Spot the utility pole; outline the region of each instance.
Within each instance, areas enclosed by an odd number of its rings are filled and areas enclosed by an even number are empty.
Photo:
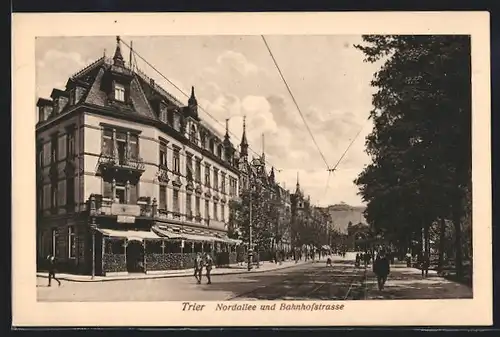
[[[91,231],[92,229],[92,271],[91,278],[94,279],[95,275],[95,257],[96,259],[95,252],[95,234],[96,230],[95,217],[93,217],[92,220]]]
[[[253,243],[252,234],[252,226],[253,228],[252,221],[252,196],[253,192],[251,187],[250,189],[249,214],[249,240],[248,259],[248,270],[249,272],[252,268]]]

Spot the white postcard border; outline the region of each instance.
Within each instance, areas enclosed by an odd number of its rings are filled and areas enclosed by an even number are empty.
[[[13,326],[19,326],[274,326],[399,325],[488,325],[492,323],[492,258],[490,104],[490,61],[489,12],[369,12],[345,13],[297,13],[139,14],[94,13],[82,14],[13,14],[13,112],[12,141],[13,177],[12,268]],[[346,306],[342,311],[278,311],[269,312],[215,311],[216,302],[199,302],[207,305],[206,309],[198,312],[182,311],[180,302],[62,303],[37,302],[36,285],[36,256],[35,167],[33,163],[35,156],[35,36],[106,36],[123,35],[132,36],[187,35],[261,35],[285,34],[470,34],[472,38],[473,129],[473,250],[474,260],[473,283],[474,298],[451,300],[335,301]],[[247,303],[275,303],[279,306],[282,301],[252,301]],[[310,303],[331,303],[318,301],[306,301]]]

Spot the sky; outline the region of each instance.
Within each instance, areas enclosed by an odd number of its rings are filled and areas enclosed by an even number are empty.
[[[128,46],[132,40],[137,67],[185,104],[191,87],[194,86],[200,109],[199,116],[223,134],[226,117],[234,145],[239,144],[242,131],[242,120],[245,115],[251,156],[265,152],[268,164],[274,166],[277,181],[287,189],[294,190],[298,174],[302,189],[315,205],[324,206],[343,202],[355,206],[364,204],[353,181],[371,160],[364,151],[365,138],[374,126],[367,119],[372,108],[371,100],[374,90],[369,83],[381,65],[363,62],[363,54],[352,46],[361,42],[361,36],[340,35],[316,36],[305,35],[287,36],[266,36],[266,40],[325,159],[317,149],[265,45],[261,36],[214,36],[120,37]],[[36,97],[49,97],[53,88],[63,89],[69,77],[104,54],[112,56],[116,46],[116,37],[52,37],[36,38]],[[336,172],[329,174],[326,169],[335,166],[351,141],[360,132],[358,136],[338,166]],[[177,89],[140,58],[145,59],[182,91]],[[129,61],[129,48],[122,43],[122,54]]]

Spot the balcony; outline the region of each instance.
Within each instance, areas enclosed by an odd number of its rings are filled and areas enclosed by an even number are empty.
[[[152,206],[151,201],[149,197],[140,197],[136,204],[128,204],[116,202],[109,198],[104,197],[100,195],[91,195],[89,203],[89,210],[92,215],[102,215],[122,217],[129,217],[133,218],[138,217],[152,217]]]
[[[132,174],[133,175],[140,176],[145,170],[145,165],[142,159],[138,157],[137,158],[133,158],[126,156],[115,156],[107,154],[102,153],[99,157],[96,169],[98,173],[102,175],[118,173]]]

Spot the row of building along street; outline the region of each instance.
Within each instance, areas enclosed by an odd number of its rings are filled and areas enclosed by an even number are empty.
[[[276,182],[275,169],[266,162],[265,152],[255,156],[250,154],[245,125],[238,145],[231,137],[226,121],[226,134],[220,134],[199,116],[197,97],[193,87],[187,106],[159,86],[143,72],[125,63],[119,37],[112,58],[104,56],[69,76],[65,89],[54,88],[50,98],[39,98],[37,104],[39,114],[36,129],[37,151],[37,252],[39,269],[44,269],[47,255],[56,256],[59,272],[96,276],[108,276],[133,273],[145,274],[163,271],[193,268],[194,258],[198,253],[209,253],[218,267],[247,263],[250,269],[259,261],[297,259],[314,251],[345,250],[366,228],[362,225],[347,237],[335,231],[330,209],[315,207],[301,187],[299,175],[294,190],[288,190]]]

